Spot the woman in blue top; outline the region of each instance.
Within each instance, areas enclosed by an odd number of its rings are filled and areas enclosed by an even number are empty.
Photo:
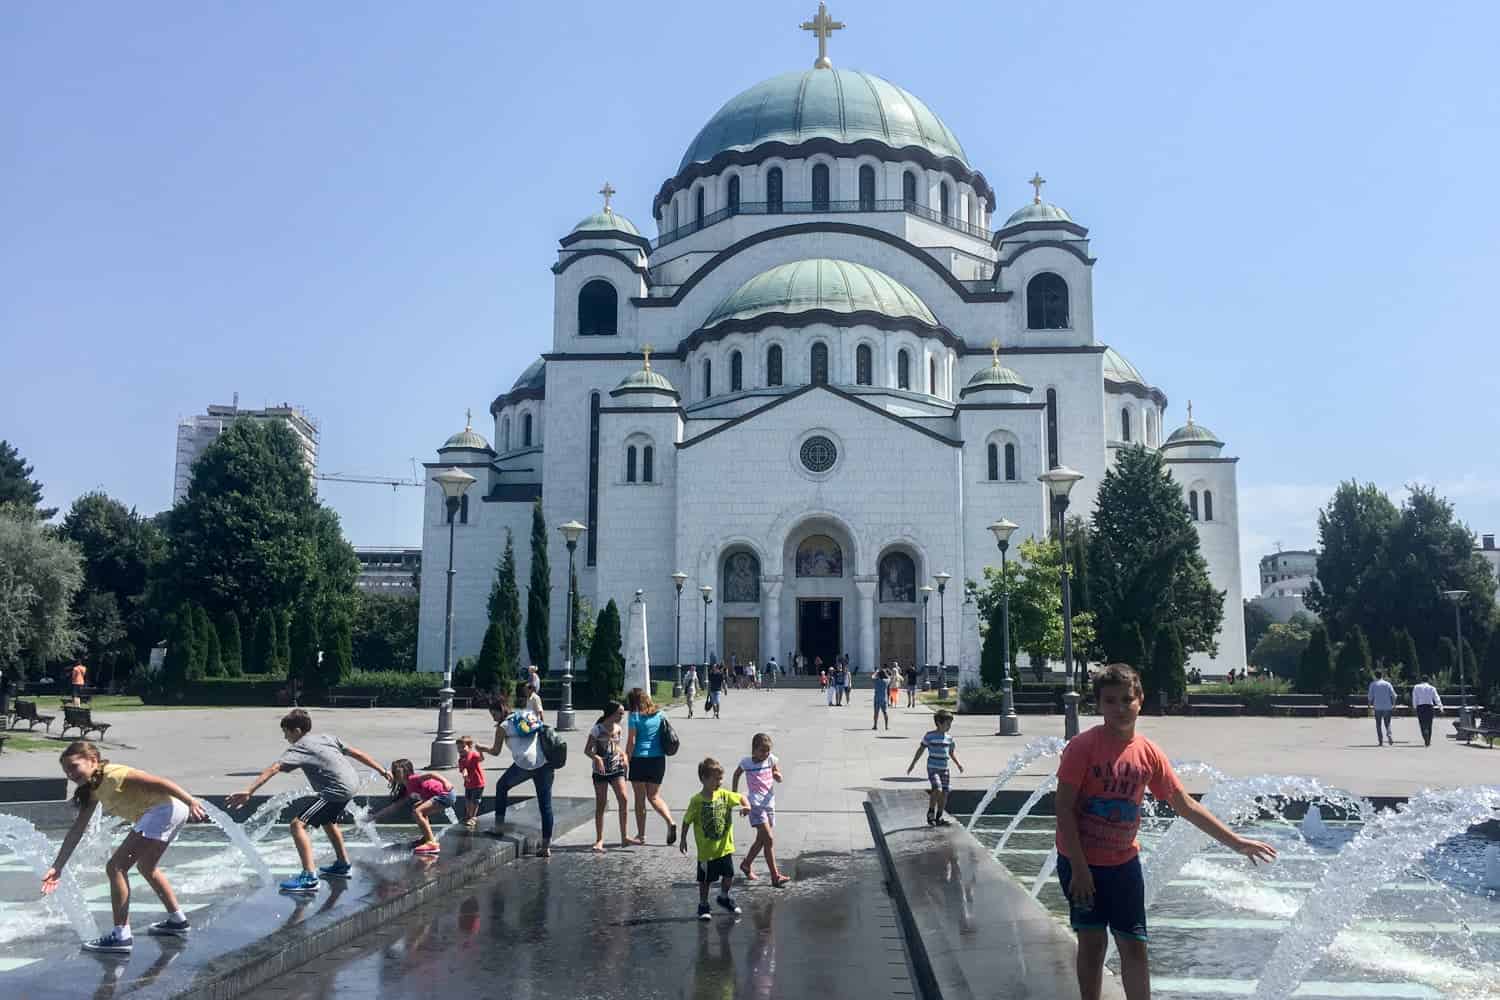
[[[667,845],[673,845],[678,831],[671,813],[659,790],[665,775],[666,759],[660,735],[664,717],[648,693],[634,687],[626,696],[626,706],[630,710],[626,751],[629,762],[629,778],[633,787],[637,832],[633,843],[645,844],[646,806],[648,802],[668,825]]]

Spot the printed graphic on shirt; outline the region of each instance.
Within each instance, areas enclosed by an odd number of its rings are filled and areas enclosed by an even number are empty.
[[[1088,864],[1111,866],[1126,863],[1139,852],[1136,837],[1141,819],[1141,804],[1148,787],[1158,799],[1168,799],[1181,787],[1164,754],[1148,740],[1138,736],[1123,744],[1103,727],[1096,727],[1071,741],[1058,768],[1058,780],[1078,789],[1077,823],[1079,835]]]

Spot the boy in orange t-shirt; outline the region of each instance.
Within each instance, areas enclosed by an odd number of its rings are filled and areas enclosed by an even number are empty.
[[[1056,797],[1058,876],[1070,906],[1070,921],[1079,938],[1076,969],[1082,1000],[1099,1000],[1109,930],[1113,932],[1120,953],[1122,983],[1129,1000],[1146,1000],[1150,997],[1144,888],[1137,835],[1144,792],[1148,787],[1158,800],[1168,802],[1175,813],[1228,847],[1255,862],[1275,860],[1276,850],[1268,844],[1240,837],[1185,793],[1162,749],[1134,730],[1144,696],[1138,674],[1126,664],[1111,664],[1096,678],[1094,686],[1103,723],[1071,739],[1061,757]]]

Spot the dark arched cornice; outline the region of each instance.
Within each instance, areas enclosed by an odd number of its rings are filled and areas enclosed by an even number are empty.
[[[1054,221],[1032,221],[1009,226],[994,231],[991,241],[995,248],[1008,237],[1028,232],[1061,230],[1081,238],[1087,238],[1088,229],[1073,222]]]
[[[1009,256],[998,260],[996,264],[996,273],[1012,264],[1021,256],[1034,250],[1045,248],[1053,248],[1060,249],[1073,255],[1087,265],[1095,264],[1095,259],[1089,256],[1074,243],[1069,241],[1051,240],[1039,240],[1025,243],[1021,245]]]
[[[908,163],[914,161],[926,169],[946,172],[961,182],[970,184],[985,201],[988,211],[994,212],[996,204],[995,194],[983,174],[954,157],[942,157],[921,146],[908,146],[897,149],[875,139],[862,139],[848,144],[824,136],[793,144],[775,141],[760,144],[749,150],[724,150],[708,161],[691,164],[662,185],[653,201],[652,214],[659,219],[662,207],[676,191],[688,188],[698,179],[720,173],[727,167],[757,165],[771,159],[803,159],[820,153],[842,159],[869,156],[888,163]]]
[[[762,243],[784,238],[819,233],[847,234],[875,240],[901,251],[928,268],[942,280],[966,303],[1003,302],[1009,300],[1012,293],[1008,291],[972,292],[928,253],[895,235],[875,228],[841,222],[810,222],[779,227],[751,234],[717,253],[698,269],[669,297],[634,297],[630,302],[640,308],[675,308],[708,275],[744,250]]]
[[[678,349],[685,354],[704,344],[719,341],[734,333],[759,330],[771,326],[797,329],[815,325],[829,325],[842,328],[854,326],[870,326],[888,332],[910,333],[921,339],[935,339],[954,351],[962,351],[965,345],[962,340],[945,327],[929,325],[911,317],[895,318],[873,311],[842,312],[825,309],[816,309],[793,313],[770,312],[743,319],[732,319],[717,323],[710,329],[699,328],[682,341]]]
[[[1167,397],[1160,389],[1132,381],[1118,381],[1105,376],[1104,383],[1107,391],[1123,394],[1127,394],[1141,399],[1153,401],[1164,410],[1167,406]]]
[[[498,396],[491,402],[489,410],[492,416],[497,415],[500,409],[507,405],[528,399],[545,399],[545,388],[521,388]]]
[[[637,233],[630,233],[620,230],[583,230],[571,232],[559,240],[560,246],[566,248],[584,240],[606,239],[612,239],[631,243],[638,246],[645,252],[649,254],[651,250],[650,241]]]
[[[647,269],[645,265],[631,260],[621,251],[604,248],[589,248],[577,251],[565,259],[552,265],[551,270],[556,275],[560,275],[578,261],[584,258],[595,256],[607,256],[617,259],[634,272],[642,276],[647,275]]]

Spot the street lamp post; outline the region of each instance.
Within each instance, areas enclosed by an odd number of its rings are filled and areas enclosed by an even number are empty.
[[[563,687],[563,703],[557,714],[556,729],[560,731],[572,731],[575,727],[575,717],[572,698],[573,668],[573,616],[576,603],[574,572],[574,558],[579,537],[588,528],[574,519],[558,527],[563,534],[568,552],[569,562],[567,597],[568,602],[565,620],[565,667],[562,679]]]
[[[683,588],[688,575],[679,571],[670,575],[675,587],[676,595],[675,655],[676,661],[676,683],[674,689],[674,697],[681,695],[683,688],[683,669],[681,655],[681,601]]]
[[[1064,663],[1068,686],[1065,696],[1065,738],[1072,739],[1079,732],[1078,711],[1079,695],[1076,688],[1072,645],[1071,590],[1065,540],[1065,519],[1069,494],[1076,483],[1083,478],[1083,474],[1063,465],[1049,470],[1038,477],[1048,488],[1057,522],[1056,529],[1059,547],[1062,554],[1060,576],[1063,622]]]
[[[930,598],[934,588],[930,585],[926,584],[919,588],[922,595],[923,623],[922,632],[922,673],[925,683],[931,683],[930,646],[930,631],[928,615],[928,607]]]
[[[1014,708],[1009,629],[1009,596],[1006,563],[1009,539],[1019,526],[1007,519],[1002,519],[991,524],[988,529],[994,534],[1001,554],[1002,566],[1002,649],[1003,661],[1002,708],[997,735],[1008,736],[1019,735],[1019,720]]]
[[[1469,594],[1467,590],[1449,590],[1443,592],[1443,596],[1453,602],[1455,615],[1455,643],[1457,668],[1460,682],[1461,702],[1459,717],[1460,725],[1466,727],[1472,726],[1472,714],[1469,703],[1464,667],[1460,609],[1462,600]]]
[[[712,602],[713,586],[705,584],[699,588],[704,604],[702,651],[702,660],[707,670],[708,658],[708,627],[709,609]]]
[[[443,491],[449,528],[449,548],[446,574],[445,621],[443,656],[444,683],[439,693],[439,709],[437,729],[430,751],[431,769],[444,769],[457,767],[457,752],[452,723],[452,707],[454,692],[452,685],[453,639],[453,603],[455,530],[462,497],[477,479],[455,466],[432,477]]]
[[[947,583],[952,576],[944,571],[934,575],[936,581],[939,598],[940,624],[940,647],[939,686],[938,697],[945,700],[948,695],[946,680],[946,672],[945,601],[944,596]]]

